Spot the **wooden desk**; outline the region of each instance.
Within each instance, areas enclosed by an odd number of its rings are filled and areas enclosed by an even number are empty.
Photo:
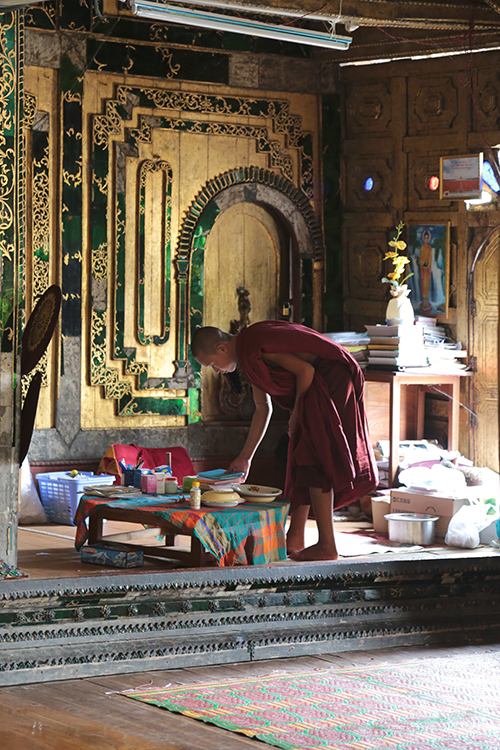
[[[425,400],[425,392],[429,390],[429,386],[438,386],[449,396],[448,407],[448,450],[458,450],[459,438],[460,379],[470,373],[462,372],[456,374],[422,373],[409,373],[367,369],[364,373],[366,382],[374,382],[387,383],[390,388],[389,431],[390,449],[388,479],[389,488],[393,486],[397,475],[399,458],[401,386],[417,385],[417,403],[415,433],[415,439],[422,439],[424,434]]]

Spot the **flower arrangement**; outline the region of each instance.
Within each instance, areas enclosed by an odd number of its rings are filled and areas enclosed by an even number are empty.
[[[392,259],[394,270],[382,279],[382,283],[389,283],[391,287],[390,291],[392,296],[396,297],[404,294],[408,294],[409,291],[405,283],[414,273],[408,273],[401,281],[400,279],[404,272],[406,266],[410,261],[408,257],[404,255],[400,255],[398,251],[406,249],[407,245],[400,237],[405,225],[401,221],[396,228],[396,237],[387,244],[395,249],[387,251],[383,259],[384,260]]]

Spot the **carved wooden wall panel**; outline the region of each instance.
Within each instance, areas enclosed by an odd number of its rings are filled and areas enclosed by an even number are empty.
[[[345,199],[346,207],[350,210],[363,210],[367,211],[384,209],[393,202],[392,160],[390,155],[380,155],[371,153],[371,155],[349,154],[343,157],[346,171],[346,192]],[[373,186],[370,191],[366,191],[365,184],[367,179],[373,180]]]
[[[408,206],[410,211],[432,210],[436,210],[436,191],[431,190],[429,183],[430,178],[439,176],[440,172],[440,157],[450,155],[450,151],[443,149],[436,153],[423,153],[419,151],[410,151],[408,155]],[[452,203],[451,201],[440,200],[440,206],[441,210],[450,210]]]
[[[59,205],[58,166],[59,161],[58,140],[58,106],[56,93],[57,79],[56,70],[29,67],[25,68],[25,112],[24,129],[26,141],[27,167],[27,210],[26,235],[27,249],[25,267],[26,290],[25,303],[26,322],[37,301],[51,284],[60,283],[60,265],[66,261],[61,257]],[[45,354],[31,373],[23,379],[23,396],[27,391],[32,378],[37,371],[42,372],[42,383],[35,425],[35,429],[46,429],[55,427],[55,404],[58,394],[61,345],[60,330],[58,326]]]
[[[500,130],[500,75],[497,65],[497,69],[480,70],[476,71],[473,81],[473,87],[476,106],[481,120],[483,130]],[[475,118],[475,128],[478,129],[479,123],[479,118]]]
[[[380,65],[369,68],[342,68],[341,75],[344,100],[342,158],[345,315],[345,330],[362,330],[367,323],[383,323],[388,296],[387,287],[381,284],[381,278],[387,270],[374,258],[385,253],[391,230],[401,220],[406,224],[451,222],[450,259],[450,334],[467,348],[474,348],[478,371],[471,380],[471,388],[463,387],[464,405],[482,414],[469,442],[467,411],[462,411],[461,449],[474,461],[493,468],[498,465],[497,345],[496,340],[498,289],[490,279],[497,279],[492,265],[491,273],[476,269],[474,281],[477,313],[475,318],[469,308],[468,276],[472,259],[468,260],[468,243],[474,227],[492,227],[500,223],[499,208],[479,213],[467,212],[463,201],[444,201],[429,186],[430,177],[439,176],[439,157],[479,152],[500,143],[498,106],[500,85],[497,53],[474,54],[472,62],[465,56]],[[467,82],[468,64],[472,66],[471,88]],[[374,130],[389,110],[384,127]],[[373,180],[368,190],[363,179],[369,177]],[[389,102],[383,102],[382,92],[388,92]]]
[[[84,250],[84,302],[92,313],[83,323],[83,336],[90,344],[84,348],[84,365],[82,375],[82,428],[180,426],[199,418],[199,399],[186,371],[189,318],[204,309],[203,285],[190,302],[193,289],[187,286],[188,278],[197,279],[204,265],[204,246],[197,247],[197,238],[185,251],[181,238],[184,218],[197,194],[213,177],[247,165],[278,176],[292,184],[315,206],[314,134],[302,130],[302,115],[291,111],[290,102],[282,99],[248,98],[241,92],[228,90],[207,94],[196,88],[140,80],[123,86],[116,77],[86,74],[83,108],[89,127],[84,136],[92,173],[86,194],[90,197],[84,209],[91,246]],[[294,96],[294,106],[304,114],[311,104],[310,97]],[[198,234],[206,240],[216,214],[199,224]],[[231,184],[222,182],[219,190]]]
[[[458,82],[455,76],[417,76],[408,79],[408,132],[410,136],[457,132],[459,127],[458,108]]]
[[[0,463],[2,467],[0,474],[0,558],[12,567],[16,565],[17,545],[19,416],[21,403],[19,368],[19,343],[24,324],[23,292],[25,285],[23,258],[25,238],[24,230],[26,211],[26,166],[22,127],[23,73],[22,63],[23,51],[23,17],[18,13],[0,13],[0,263]]]
[[[364,139],[373,135],[387,134],[392,116],[392,104],[389,81],[385,80],[379,83],[361,84],[355,86],[347,87],[346,94],[345,122],[346,132],[349,138],[359,138]]]

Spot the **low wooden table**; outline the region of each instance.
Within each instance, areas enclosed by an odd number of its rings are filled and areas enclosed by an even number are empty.
[[[410,385],[417,386],[417,403],[415,433],[416,439],[422,439],[424,434],[425,400],[425,392],[431,390],[429,386],[440,386],[448,396],[448,450],[458,450],[459,440],[460,378],[471,374],[463,371],[456,374],[441,374],[427,370],[421,373],[391,371],[368,369],[364,372],[366,382],[376,382],[387,383],[390,389],[389,433],[390,447],[388,479],[389,488],[394,486],[399,464],[400,422],[401,388]]]
[[[263,504],[245,502],[233,508],[212,508],[203,506],[198,510],[192,510],[187,502],[175,503],[145,495],[144,499],[128,500],[122,498],[100,498],[89,496],[82,496],[75,518],[77,525],[75,545],[78,550],[86,540],[92,545],[107,541],[102,531],[104,519],[142,524],[161,529],[165,536],[165,546],[153,546],[142,544],[126,544],[132,549],[141,549],[148,555],[176,560],[191,567],[199,567],[211,561],[220,566],[239,564],[262,564],[286,560],[285,523],[290,503],[285,500],[276,500]],[[175,544],[178,535],[191,536],[190,551],[179,549]],[[119,542],[118,535],[113,535],[113,541]]]
[[[153,518],[151,512],[147,511],[117,509],[107,505],[96,508],[96,512],[89,517],[88,545],[94,545],[106,542],[106,538],[103,534],[103,524],[105,520],[110,520],[153,526],[159,530],[164,539],[164,546],[150,545],[138,542],[122,541],[119,534],[114,534],[111,543],[118,543],[132,549],[142,550],[146,555],[177,560],[189,567],[201,567],[208,564],[209,559],[214,557],[205,551],[199,539],[194,535],[190,533],[190,550],[180,550],[177,546],[179,529],[163,519]],[[138,533],[132,532],[131,536],[138,540]],[[128,535],[123,533],[123,537]]]

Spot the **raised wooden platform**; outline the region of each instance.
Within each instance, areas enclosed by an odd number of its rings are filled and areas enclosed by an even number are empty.
[[[371,559],[347,558],[331,563],[290,563],[240,568],[156,570],[126,572],[107,570],[92,576],[4,581],[0,584],[0,686],[154,670],[258,661],[265,659],[421,644],[458,643],[500,638],[500,552],[482,549],[433,555],[424,552],[398,557],[390,554]]]

